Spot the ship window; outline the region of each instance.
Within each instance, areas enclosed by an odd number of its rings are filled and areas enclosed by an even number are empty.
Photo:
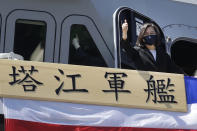
[[[129,8],[125,7],[123,7],[116,12],[115,22],[116,24],[115,28],[116,37],[115,41],[117,48],[116,48],[118,53],[117,54],[116,58],[117,66],[118,68],[127,69],[136,69],[134,62],[129,56],[125,49],[124,49],[120,43],[120,42],[122,38],[122,25],[125,20],[127,21],[128,25],[127,39],[130,47],[134,47],[136,44],[137,38],[140,32],[142,25],[145,23],[151,22],[155,24],[159,29],[161,34],[162,40],[164,40],[164,36],[161,29],[160,28],[157,24],[156,22],[155,22],[151,19]],[[163,48],[165,46],[164,41],[162,41]]]
[[[192,76],[197,76],[197,52],[196,54],[197,46],[197,42],[196,40],[180,39],[182,40],[178,40],[174,42],[171,48],[171,57],[179,67],[181,67],[187,75]]]
[[[118,18],[117,16],[119,23],[116,24],[119,24],[119,28],[120,30],[122,25],[125,19],[126,20],[127,20],[129,26],[128,27],[128,40],[130,44],[131,47],[135,46],[137,38],[141,29],[141,27],[143,24],[144,23],[152,21],[148,18],[136,12],[129,9],[125,9],[121,11],[120,12]],[[120,41],[117,42],[120,46],[119,50],[120,54],[119,67],[123,68],[124,69],[135,69],[132,65],[133,61],[128,56],[126,52],[121,46]],[[120,39],[118,40],[120,40],[122,35],[122,32],[121,29],[118,35]]]
[[[24,58],[24,60],[37,61],[43,61],[45,44],[46,36],[46,23],[42,21],[23,20],[19,19],[17,21],[16,19],[15,27],[14,46],[14,52],[23,56]]]
[[[96,46],[95,43],[89,33],[87,29],[84,25],[74,24],[71,26],[70,35],[70,39],[69,56],[69,64],[83,65],[90,66],[96,66],[107,67],[107,66],[102,56]]]

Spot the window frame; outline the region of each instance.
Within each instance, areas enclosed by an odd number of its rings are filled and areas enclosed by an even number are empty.
[[[119,8],[114,12],[113,17],[113,25],[114,33],[113,31],[114,37],[114,43],[115,48],[114,52],[115,56],[115,68],[121,68],[121,53],[120,44],[121,36],[119,35],[121,31],[119,26],[120,20],[119,18],[122,12],[126,10],[131,12],[133,13],[132,16],[133,17],[131,23],[132,23],[131,27],[131,29],[132,27],[131,32],[135,32],[136,34],[136,28],[134,28],[134,23],[135,21],[133,19],[137,18],[141,20],[142,19],[146,21],[143,23],[150,22],[151,22],[155,24],[159,29],[161,33],[162,41],[165,41],[165,38],[163,33],[161,29],[157,23],[150,18],[132,9],[128,7],[121,7]],[[135,34],[131,34],[133,38],[135,35]],[[132,42],[135,41],[135,40],[136,39],[132,40]]]
[[[75,14],[74,15],[70,15],[63,20],[61,28],[60,49],[59,62],[67,64],[68,63],[69,55],[70,32],[71,26],[75,24],[84,25],[87,29],[90,35],[95,43],[96,46],[103,58],[108,67],[113,67],[114,65],[114,59],[112,54],[109,49],[109,48],[103,38],[96,25],[93,20],[89,17],[83,15],[79,15]]]
[[[54,60],[54,48],[55,44],[56,28],[56,22],[54,16],[53,17],[50,13],[42,11],[28,10],[24,10],[16,9],[18,10],[14,10],[9,13],[6,19],[5,37],[4,42],[4,52],[12,52],[14,49],[14,45],[15,29],[15,25],[17,20],[19,19],[32,21],[36,21],[40,22],[41,21],[46,23],[46,34],[45,47],[44,52],[43,61],[48,62],[53,62]]]

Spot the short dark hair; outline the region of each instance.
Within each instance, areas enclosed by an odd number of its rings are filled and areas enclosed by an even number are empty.
[[[145,45],[143,41],[143,39],[145,32],[147,29],[147,28],[152,27],[153,27],[156,33],[157,37],[157,41],[156,46],[160,45],[161,43],[161,37],[159,29],[155,24],[151,23],[147,23],[143,24],[143,26],[141,28],[139,35],[137,39],[136,45],[141,47],[145,47]]]

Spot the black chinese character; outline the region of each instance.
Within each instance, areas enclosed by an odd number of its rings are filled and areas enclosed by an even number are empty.
[[[14,79],[10,82],[8,83],[12,86],[16,84],[22,84],[22,85],[24,89],[24,91],[35,91],[35,90],[37,87],[37,85],[41,85],[40,86],[44,84],[40,82],[33,78],[32,76],[36,71],[38,74],[38,70],[34,68],[36,67],[33,66],[32,65],[30,70],[25,70],[23,66],[22,67],[21,65],[19,70],[15,69],[17,68],[13,66],[12,67],[13,74],[9,74],[9,76],[10,76]],[[21,77],[20,76],[22,73],[24,77],[21,79],[20,79]]]
[[[125,82],[122,80],[121,81],[121,77],[126,77],[128,76],[124,73],[110,73],[106,72],[105,75],[106,80],[108,78],[109,78],[108,83],[109,81],[109,85],[111,89],[115,89],[113,90],[103,90],[103,92],[115,92],[116,101],[118,101],[118,92],[127,93],[132,93],[128,90],[122,90],[124,87]]]
[[[61,90],[65,92],[88,92],[88,90],[84,89],[76,89],[76,78],[80,78],[82,76],[79,74],[75,74],[73,75],[66,75],[67,78],[71,78],[72,80],[72,89],[62,89],[64,85],[64,81],[60,84],[59,89],[58,87],[55,91],[58,96]],[[55,76],[56,80],[60,82],[61,80],[59,79],[61,78],[55,75],[54,78]],[[61,75],[64,75],[64,72],[60,69],[57,70],[59,71]]]
[[[154,80],[152,75],[151,75],[149,80],[147,80],[148,89],[144,89],[144,91],[148,93],[148,96],[146,101],[147,103],[152,95],[153,97],[152,101],[155,103],[176,103],[178,102],[173,99],[175,99],[174,95],[169,95],[168,93],[170,92],[171,93],[175,91],[174,89],[169,89],[169,87],[174,87],[174,84],[171,84],[171,80],[169,77],[167,80],[167,84],[165,84],[165,80],[161,79],[162,80],[156,80],[156,81]],[[159,95],[159,99],[158,97]]]

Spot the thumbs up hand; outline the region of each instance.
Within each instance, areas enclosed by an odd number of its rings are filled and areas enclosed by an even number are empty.
[[[73,47],[74,46],[76,50],[80,47],[78,35],[76,34],[77,35],[73,38],[72,43]]]
[[[125,19],[123,24],[122,25],[122,39],[125,40],[127,39],[128,25],[127,20]]]

